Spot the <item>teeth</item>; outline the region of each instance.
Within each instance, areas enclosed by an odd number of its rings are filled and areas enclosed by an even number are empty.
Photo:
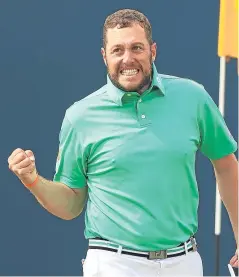
[[[138,71],[137,69],[124,69],[126,70],[122,70],[122,75],[133,76],[131,75],[135,75],[139,72]]]

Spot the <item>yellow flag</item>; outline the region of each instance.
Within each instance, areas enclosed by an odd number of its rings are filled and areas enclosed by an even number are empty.
[[[238,0],[220,0],[220,5],[219,26],[218,47],[218,55],[222,57],[223,56],[238,58]]]

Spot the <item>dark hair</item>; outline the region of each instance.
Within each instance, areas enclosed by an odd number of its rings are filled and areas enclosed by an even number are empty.
[[[151,25],[148,19],[145,15],[138,11],[131,9],[123,9],[115,12],[107,17],[104,24],[103,33],[103,45],[105,49],[107,41],[106,37],[107,31],[110,28],[115,28],[116,26],[119,28],[123,28],[130,27],[134,24],[139,24],[145,31],[147,39],[151,46],[153,42],[152,37],[152,30]]]

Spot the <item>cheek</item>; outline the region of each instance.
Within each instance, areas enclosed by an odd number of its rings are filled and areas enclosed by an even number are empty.
[[[107,63],[108,71],[114,74],[116,74],[118,71],[120,64],[120,63],[116,61],[112,61],[111,59],[111,61],[107,60]]]
[[[148,74],[149,73],[151,72],[152,64],[153,61],[149,59],[142,64],[142,65],[144,72]]]

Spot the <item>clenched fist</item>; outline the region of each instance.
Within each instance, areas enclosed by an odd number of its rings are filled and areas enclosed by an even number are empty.
[[[21,180],[23,184],[29,184],[33,183],[37,176],[37,173],[35,163],[35,158],[33,152],[30,150],[23,151],[25,150],[18,148],[12,152],[8,159],[9,169]]]

